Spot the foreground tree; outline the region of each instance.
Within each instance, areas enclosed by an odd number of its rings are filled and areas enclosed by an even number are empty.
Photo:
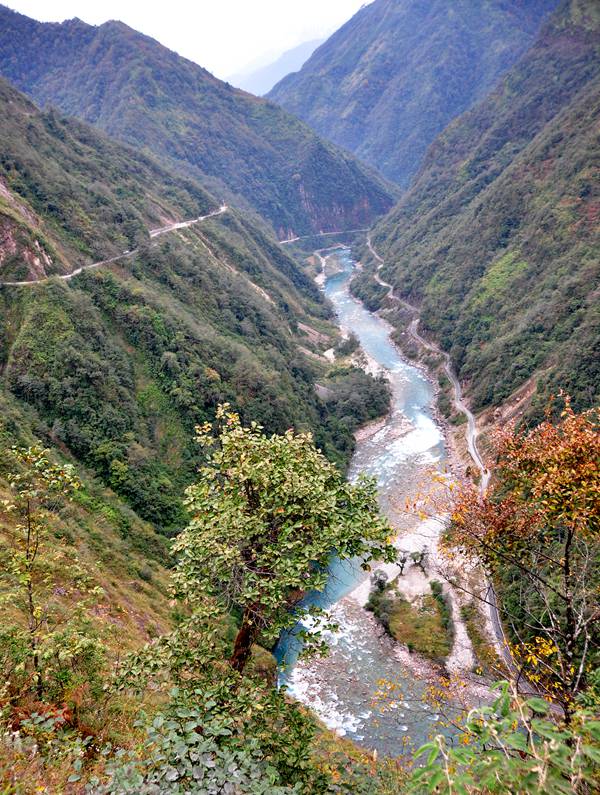
[[[282,630],[313,610],[298,607],[305,591],[324,588],[330,555],[362,559],[366,569],[372,559],[392,560],[396,552],[388,540],[391,531],[379,516],[374,485],[365,479],[351,486],[315,447],[310,434],[265,435],[257,424],[243,428],[237,415],[222,405],[217,412],[217,432],[208,424],[198,429],[198,438],[208,454],[197,483],[187,490],[187,503],[193,518],[173,545],[178,562],[173,574],[174,592],[182,604],[181,617],[173,631],[156,639],[122,662],[115,684],[117,690],[171,692],[168,704],[149,729],[149,738],[142,749],[120,755],[111,767],[106,792],[246,792],[250,793],[301,792],[317,794],[331,792],[333,771],[314,756],[315,723],[307,712],[246,666],[255,642],[273,642]],[[368,764],[363,788],[353,781],[352,792],[377,792],[376,775]],[[229,632],[234,616],[238,624],[232,651]]]
[[[390,541],[391,530],[379,515],[374,482],[363,478],[351,485],[315,446],[311,435],[289,431],[282,435],[265,436],[257,423],[242,428],[238,415],[221,405],[217,413],[218,429],[216,437],[209,423],[198,429],[198,439],[207,452],[207,463],[201,468],[198,482],[187,490],[187,504],[193,519],[174,544],[178,560],[175,576],[176,591],[194,607],[213,597],[242,616],[230,662],[235,671],[242,672],[250,656],[252,646],[259,638],[272,643],[284,629],[294,625],[302,615],[319,612],[313,608],[297,606],[306,592],[325,588],[328,562],[334,553],[343,559],[362,558],[365,569],[371,560],[394,560],[396,552]]]
[[[562,707],[566,720],[570,721],[575,697],[584,690],[589,674],[600,662],[600,414],[595,410],[576,415],[567,398],[559,423],[553,424],[549,418],[531,431],[504,430],[498,438],[498,485],[482,500],[474,490],[464,492],[456,504],[447,543],[473,560],[482,561],[499,590],[501,611],[514,641],[514,656],[523,674],[544,694]]]
[[[80,486],[71,466],[51,462],[47,451],[38,445],[26,448],[13,448],[5,453],[13,470],[7,477],[13,497],[0,503],[0,604],[5,616],[0,632],[0,672],[3,676],[3,697],[14,704],[21,697],[33,691],[39,700],[65,701],[68,690],[78,684],[90,684],[101,664],[103,653],[87,615],[88,608],[97,601],[100,594],[86,570],[80,563],[74,548],[57,535],[58,512]]]
[[[525,700],[510,692],[508,682],[498,684],[501,689],[500,695],[492,705],[474,709],[469,713],[459,743],[454,744],[441,734],[418,750],[417,757],[423,755],[405,790],[407,794],[465,795],[514,793],[520,795],[592,795],[600,785],[600,722],[594,712],[578,706],[571,727],[560,727],[553,721],[547,704],[539,698]]]

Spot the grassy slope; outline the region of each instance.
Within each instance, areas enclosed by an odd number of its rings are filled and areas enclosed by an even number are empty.
[[[555,7],[558,0],[537,0],[528,3],[469,0],[436,0],[427,4],[410,0],[376,0],[361,10],[314,53],[301,70],[284,78],[269,94],[270,98],[309,123],[318,132],[380,169],[382,173],[406,187],[419,167],[429,145],[450,120],[463,112],[490,90],[499,78],[522,54],[533,40],[543,18]]]
[[[95,616],[109,646],[132,649],[169,628],[171,620],[167,596],[169,555],[168,542],[89,472],[80,466],[76,469],[82,480],[82,487],[73,503],[62,502],[54,527],[56,537],[77,550],[78,558],[92,574],[95,582],[103,588],[104,593]],[[34,443],[40,428],[36,414],[2,390],[0,396],[0,501],[12,498],[6,477],[11,466],[5,451],[12,445],[27,446]],[[0,511],[0,548],[9,540],[5,534],[15,520],[13,516]]]
[[[152,152],[173,166],[213,187],[213,192],[236,197],[264,217],[282,237],[294,232],[298,234],[326,229],[345,229],[365,226],[392,205],[390,190],[378,176],[352,158],[317,138],[309,127],[266,100],[258,99],[219,81],[205,70],[119,22],[110,22],[96,28],[75,19],[60,25],[39,23],[0,6],[0,72],[41,104],[50,103],[99,127],[116,138]]]
[[[374,241],[387,260],[386,273],[404,295],[422,304],[423,325],[450,351],[461,377],[471,383],[470,392],[476,408],[499,404],[534,375],[540,378],[538,404],[549,390],[561,386],[571,392],[580,408],[597,402],[600,325],[597,296],[598,262],[599,151],[596,126],[600,108],[600,11],[591,0],[572,0],[551,22],[526,57],[507,76],[491,96],[451,125],[437,140],[417,181],[396,208],[375,228]]]

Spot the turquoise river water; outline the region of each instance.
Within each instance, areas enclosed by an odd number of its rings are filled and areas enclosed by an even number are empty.
[[[367,575],[357,562],[352,564],[334,560],[331,565],[329,583],[324,593],[308,595],[311,601],[331,610],[340,630],[328,637],[332,653],[327,658],[298,661],[299,643],[292,632],[282,638],[276,651],[281,667],[280,680],[297,699],[310,706],[329,727],[371,749],[377,749],[380,754],[398,755],[406,744],[420,745],[436,730],[438,718],[422,698],[428,686],[427,676],[418,674],[398,645],[387,636],[372,616],[363,607]],[[420,522],[403,509],[407,501],[421,493],[424,482],[431,481],[432,469],[443,471],[446,465],[444,439],[433,413],[434,391],[432,385],[421,370],[405,361],[389,338],[391,327],[380,317],[370,312],[349,293],[349,285],[355,265],[348,250],[342,248],[334,254],[342,271],[326,279],[324,291],[335,307],[340,327],[357,335],[368,359],[388,376],[392,392],[391,412],[371,434],[361,434],[348,476],[353,479],[361,472],[374,476],[378,484],[381,508],[399,533],[418,537],[422,524],[424,544],[428,537],[427,522]],[[394,683],[393,695],[381,698],[384,681]]]

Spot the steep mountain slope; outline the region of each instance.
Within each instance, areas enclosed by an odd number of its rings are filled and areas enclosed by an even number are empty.
[[[449,122],[486,94],[500,77],[522,54],[533,40],[543,19],[556,5],[559,0],[495,0],[483,3],[478,0],[435,0],[426,3],[421,0],[377,0],[363,8],[315,53],[298,73],[284,78],[267,96],[307,122],[318,132],[375,166],[387,177],[406,187],[419,167],[428,146]]]
[[[374,246],[386,259],[384,273],[402,295],[421,303],[423,324],[450,353],[462,378],[469,383],[475,408],[499,404],[532,377],[537,381],[539,407],[548,392],[562,387],[572,394],[578,407],[593,405],[600,398],[600,303],[598,296],[600,269],[600,6],[593,0],[569,0],[557,11],[525,58],[513,68],[490,97],[452,124],[433,145],[418,180],[393,211],[375,228]],[[366,294],[371,290],[364,278],[355,286],[358,293]]]
[[[170,625],[170,611],[166,596],[168,585],[168,567],[170,563],[169,541],[149,523],[144,521],[126,504],[83,467],[77,466],[76,473],[82,484],[73,501],[59,499],[60,514],[53,529],[58,541],[78,550],[79,557],[93,572],[95,582],[103,588],[103,609],[95,615],[105,627],[109,626],[111,639],[122,650],[132,648]],[[36,443],[39,422],[34,411],[0,388],[0,537],[0,556],[4,563],[6,546],[15,543],[10,531],[19,518],[6,512],[4,500],[15,499],[10,487],[9,474],[18,471],[11,453],[13,446],[28,447]],[[65,461],[64,449],[58,456]]]
[[[363,227],[392,206],[389,188],[371,170],[317,137],[310,128],[268,101],[255,98],[218,80],[202,68],[117,21],[94,27],[75,19],[61,24],[40,23],[0,6],[0,73],[42,105],[50,104],[95,125],[116,138],[154,153],[170,165],[210,186],[213,193],[255,210],[271,224],[280,237],[325,229],[334,230]]]
[[[318,47],[323,43],[324,39],[317,39],[304,42],[283,53],[273,62],[251,71],[241,72],[231,76],[228,81],[236,86],[257,96],[263,96],[269,91],[284,77],[293,72],[298,71]]]
[[[153,160],[133,150],[114,143],[88,126],[71,119],[60,119],[56,111],[41,115],[35,106],[0,78],[0,105],[3,115],[0,132],[0,281],[34,278],[73,271],[75,267],[113,256],[148,239],[147,229],[162,226],[174,219],[193,218],[217,209],[217,202],[197,184],[182,178],[175,178]]]
[[[215,202],[191,182],[168,173],[145,157],[108,140],[81,122],[58,118],[56,112],[42,113],[4,82],[0,87],[0,119],[3,252],[0,282],[26,276],[32,281],[47,272],[68,272],[92,258],[136,242],[138,253],[66,280],[52,279],[24,287],[0,286],[0,391],[33,411],[37,436],[66,450],[97,473],[142,516],[167,531],[181,522],[181,494],[198,460],[193,425],[211,418],[218,402],[228,401],[239,408],[245,420],[257,420],[274,432],[294,427],[314,430],[322,447],[342,464],[352,451],[352,427],[386,406],[386,388],[356,371],[331,379],[319,349],[332,344],[335,333],[319,291],[277,244],[233,210],[151,240],[143,224],[195,216]],[[365,396],[364,417],[358,417],[345,400],[352,393]],[[325,403],[316,396],[316,378],[331,387],[333,399]]]

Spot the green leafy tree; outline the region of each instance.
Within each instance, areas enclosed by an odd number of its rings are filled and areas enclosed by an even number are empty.
[[[368,569],[370,560],[394,560],[396,551],[390,542],[390,529],[379,515],[374,482],[363,477],[351,485],[315,446],[311,434],[288,431],[283,435],[265,436],[257,423],[243,428],[237,415],[224,405],[218,409],[218,431],[216,437],[209,423],[198,428],[198,440],[208,452],[198,482],[187,490],[187,505],[193,519],[174,544],[178,559],[175,581],[176,591],[193,606],[214,597],[242,615],[230,662],[235,671],[243,672],[256,640],[272,642],[303,615],[316,612],[312,607],[297,607],[305,592],[324,589],[328,575],[327,564],[334,553],[343,559],[363,557],[363,566]]]
[[[180,694],[176,694],[167,710],[158,714],[151,720],[141,718],[137,725],[146,729],[141,752],[121,749],[107,765],[108,782],[91,781],[92,791],[100,795],[146,795],[198,793],[223,793],[257,795],[277,795],[290,792],[301,792],[298,786],[283,786],[276,768],[266,760],[258,739],[236,734],[234,715],[212,713],[204,692],[199,691],[191,704],[182,703]]]
[[[179,560],[174,574],[174,591],[182,603],[181,618],[174,630],[150,643],[122,663],[115,687],[136,692],[172,689],[170,701],[158,724],[151,724],[144,745],[111,766],[110,792],[209,791],[231,767],[239,778],[235,792],[276,792],[278,786],[301,792],[329,792],[329,774],[320,770],[312,755],[315,724],[304,711],[246,667],[255,641],[271,641],[308,611],[297,606],[306,591],[325,587],[328,561],[333,553],[345,558],[360,556],[366,569],[372,559],[392,560],[395,553],[388,539],[391,531],[379,516],[373,482],[362,480],[356,485],[347,484],[336,468],[316,449],[311,434],[264,435],[258,424],[242,427],[239,417],[224,404],[217,411],[217,433],[208,423],[197,430],[207,454],[198,482],[188,489],[188,507],[193,519],[173,545]],[[232,650],[232,615],[240,618]]]
[[[258,788],[266,783],[273,785],[302,785],[302,792],[318,793],[326,791],[323,776],[310,756],[315,726],[309,715],[270,684],[259,678],[234,670],[226,660],[230,644],[223,629],[228,619],[211,599],[194,611],[193,615],[182,620],[172,632],[158,638],[124,660],[115,683],[116,689],[139,694],[149,689],[153,692],[169,692],[169,701],[162,715],[168,724],[150,725],[143,715],[140,723],[148,728],[148,736],[138,748],[116,760],[111,769],[115,787],[107,791],[121,792],[116,783],[126,792],[178,792],[177,785],[187,792],[214,791],[205,785],[227,773],[228,758],[244,781],[247,773]],[[240,785],[231,792],[256,792],[253,788],[245,789]],[[169,780],[173,768],[177,768],[179,775]],[[152,783],[164,788],[146,789]],[[255,770],[244,772],[246,763]],[[169,728],[168,735],[163,736],[163,728]],[[167,789],[167,781],[171,781],[173,789]]]
[[[539,698],[512,700],[508,683],[503,682],[499,696],[492,705],[471,710],[459,743],[453,745],[441,734],[420,749],[417,756],[426,755],[424,762],[413,774],[406,793],[436,793],[440,795],[468,795],[475,793],[533,795],[551,795],[598,792],[600,784],[600,723],[593,711],[580,709],[575,712],[570,726],[558,726],[551,717],[549,704]]]
[[[0,604],[8,618],[0,631],[1,660],[3,665],[5,686],[12,700],[32,690],[40,699],[61,697],[66,687],[85,670],[87,674],[100,663],[101,650],[86,614],[91,601],[97,600],[99,592],[78,560],[74,550],[56,535],[57,511],[80,485],[71,467],[51,462],[45,449],[35,446],[27,448],[13,447],[9,454],[16,470],[7,477],[14,497],[1,502],[0,531],[6,542],[0,548]]]

